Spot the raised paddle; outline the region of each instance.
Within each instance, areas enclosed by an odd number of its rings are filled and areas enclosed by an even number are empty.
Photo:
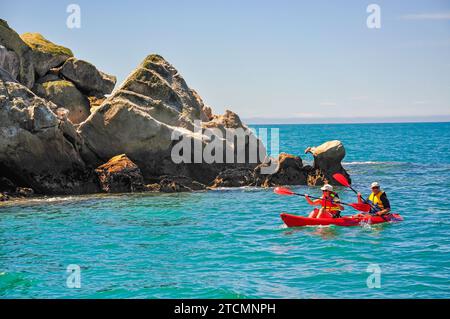
[[[358,192],[352,187],[347,179],[344,175],[339,173],[336,173],[332,175],[334,179],[342,185],[351,189],[354,193],[358,194]],[[365,204],[374,209],[376,208],[368,202],[365,198],[361,196],[361,198],[364,202]],[[370,209],[369,210],[370,212]]]
[[[339,204],[349,206],[359,211],[365,212],[369,212],[371,208],[370,205],[361,203],[347,203],[339,202]],[[296,193],[287,188],[281,187],[276,187],[274,190],[275,193],[281,195],[293,195],[306,197],[306,194],[302,194]],[[322,198],[311,196],[307,196],[313,199],[322,199]]]

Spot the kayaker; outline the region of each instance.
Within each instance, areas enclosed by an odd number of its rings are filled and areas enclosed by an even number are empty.
[[[307,194],[305,194],[305,198],[310,205],[316,206],[320,205],[323,206],[319,209],[314,209],[309,215],[310,218],[333,218],[340,217],[340,212],[345,209],[340,203],[339,197],[337,193],[333,191],[333,186],[329,185],[330,184],[325,184],[321,189],[323,193],[321,199],[311,200]]]
[[[371,185],[371,194],[367,201],[372,207],[370,214],[385,215],[389,214],[391,209],[389,201],[385,192],[381,190],[380,186],[378,182],[373,182]],[[358,203],[364,203],[362,198],[361,193],[358,193]]]

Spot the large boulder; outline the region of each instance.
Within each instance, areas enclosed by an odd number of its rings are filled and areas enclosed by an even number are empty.
[[[27,87],[32,88],[34,84],[35,78],[35,71],[33,61],[32,50],[20,37],[14,30],[10,28],[5,20],[0,19],[0,44],[10,51],[14,52],[19,60],[18,67],[17,71],[6,70],[12,74],[14,79],[17,79],[21,83]]]
[[[73,54],[71,50],[62,46],[55,44],[44,38],[41,34],[37,33],[25,33],[20,36],[23,41],[32,49],[32,55],[35,71],[39,77],[43,76],[51,69],[58,66],[62,65],[69,57],[73,57]]]
[[[85,120],[90,115],[90,104],[88,98],[81,93],[75,86],[73,83],[65,80],[54,80],[56,81],[51,81],[40,84],[35,84],[33,91],[38,95],[54,103],[58,106],[68,110],[68,118],[72,123],[77,124]]]
[[[101,188],[104,192],[111,193],[119,193],[140,191],[144,190],[143,178],[139,167],[134,163],[123,153],[112,158],[106,163],[98,167],[95,171],[98,177]]]
[[[115,154],[127,153],[140,168],[145,179],[150,179],[156,176],[167,175],[172,176],[183,175],[205,184],[212,182],[218,173],[225,168],[225,164],[213,163],[175,163],[171,156],[172,148],[177,141],[176,137],[189,139],[203,148],[208,144],[208,137],[201,134],[201,125],[196,124],[196,120],[207,119],[204,109],[204,105],[197,93],[189,88],[177,70],[159,55],[148,55],[135,71],[131,73],[121,86],[98,107],[94,109],[92,114],[79,126],[78,130],[84,139],[86,146],[83,153],[84,158],[89,162],[96,161],[103,162]],[[252,132],[243,125],[239,127],[250,136]],[[226,148],[231,146],[223,141]],[[218,126],[224,127],[222,121]]]
[[[105,73],[98,70],[95,66],[88,62],[81,60],[72,57],[66,60],[62,66],[60,72],[63,76],[71,81],[84,93],[89,96],[96,96],[101,97],[112,92],[116,83],[116,77]]]
[[[268,187],[282,185],[305,185],[307,180],[307,172],[304,168],[302,160],[300,157],[285,153],[280,153],[277,159],[271,159],[271,161],[275,161],[277,165],[274,173],[265,175],[261,174],[261,168],[272,163],[263,163],[255,168],[256,184],[261,186]]]
[[[314,163],[313,165],[315,170],[314,174],[310,174],[310,184],[321,184],[325,182],[336,185],[340,185],[333,179],[332,175],[339,172],[349,178],[348,174],[341,164],[343,159],[345,156],[345,148],[341,141],[333,140],[334,141],[329,141],[317,146],[308,147],[305,151],[305,153],[311,153],[314,158]]]
[[[38,193],[45,194],[70,194],[96,192],[98,189],[78,151],[83,144],[79,135],[75,130],[71,122],[64,118],[60,118],[52,111],[57,109],[56,105],[37,96],[23,85],[15,81],[10,74],[0,69],[0,176],[5,177],[18,186],[32,188]]]

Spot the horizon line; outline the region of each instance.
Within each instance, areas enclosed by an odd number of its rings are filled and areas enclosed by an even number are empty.
[[[437,116],[423,117],[403,117],[381,118],[342,118],[338,119],[328,118],[303,119],[299,118],[272,118],[274,119],[267,118],[251,117],[247,118],[243,117],[242,122],[252,125],[267,124],[391,124],[414,123],[450,123],[450,115],[435,115]]]

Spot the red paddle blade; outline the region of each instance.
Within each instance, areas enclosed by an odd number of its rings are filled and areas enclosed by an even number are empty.
[[[295,193],[290,190],[286,188],[282,187],[277,187],[274,189],[274,193],[281,195],[295,195],[293,194]]]
[[[345,176],[339,173],[336,173],[332,175],[334,179],[342,185],[348,187],[350,187],[350,184]]]
[[[348,205],[359,211],[366,212],[370,212],[371,208],[369,204],[359,203],[353,203]]]

